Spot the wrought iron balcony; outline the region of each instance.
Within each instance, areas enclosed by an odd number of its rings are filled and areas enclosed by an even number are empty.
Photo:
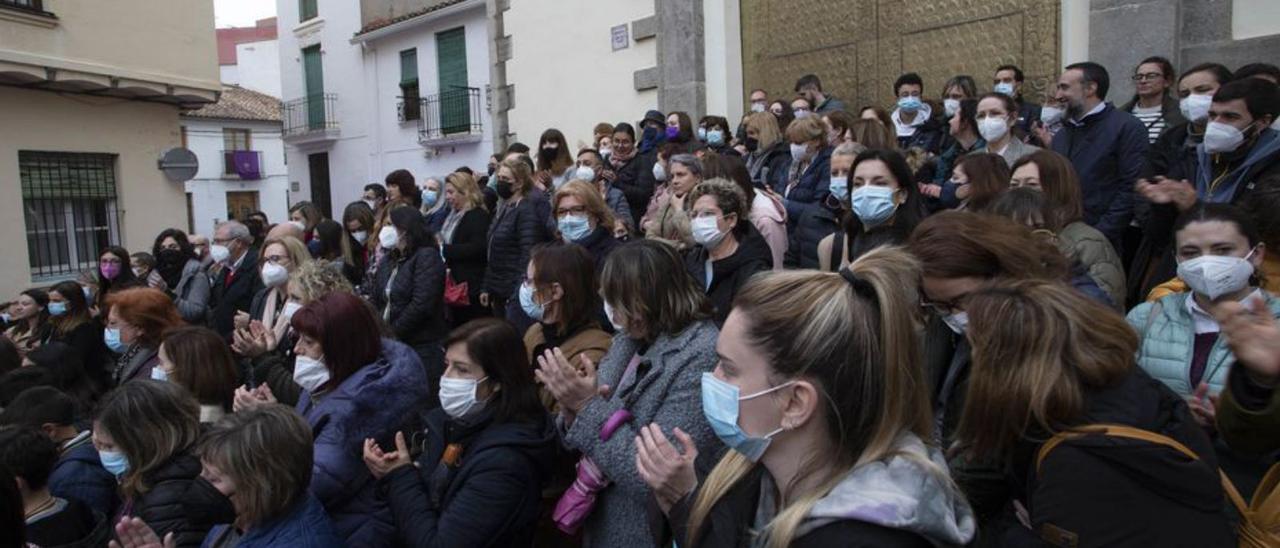
[[[483,134],[480,89],[468,87],[449,90],[420,99],[420,115],[418,122],[420,143],[428,146],[462,142],[478,142]]]
[[[313,134],[335,131],[339,129],[339,125],[336,115],[336,94],[330,93],[312,94],[283,103],[283,134],[286,139],[307,136]]]

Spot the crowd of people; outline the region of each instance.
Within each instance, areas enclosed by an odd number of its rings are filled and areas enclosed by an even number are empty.
[[[638,123],[601,123],[573,150],[559,128],[491,156],[486,175],[464,168],[424,180],[401,168],[330,219],[313,203],[299,202],[275,225],[262,213],[220,223],[208,236],[163,230],[147,250],[103,247],[92,272],[15,295],[0,317],[0,546],[243,547],[314,546],[1192,546],[1279,546],[1280,475],[1265,475],[1280,450],[1280,269],[1280,158],[1280,69],[1271,65],[1175,67],[1153,56],[1133,69],[1136,94],[1120,108],[1108,101],[1111,73],[1096,62],[1070,64],[1043,98],[1031,97],[1018,66],[995,67],[985,94],[973,76],[957,75],[931,94],[913,72],[894,81],[895,106],[851,109],[808,74],[783,98],[755,89],[742,119],[648,110]]]

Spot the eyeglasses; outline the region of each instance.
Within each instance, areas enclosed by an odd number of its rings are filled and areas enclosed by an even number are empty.
[[[1139,74],[1135,74],[1131,77],[1133,81],[1141,81],[1148,80],[1152,81],[1163,78],[1163,73],[1141,73]]]
[[[582,215],[588,212],[586,206],[572,206],[574,207],[558,208],[556,211],[556,216],[559,217],[572,214],[577,215]]]
[[[963,310],[963,304],[968,298],[970,294],[964,294],[947,301],[931,301],[926,298],[922,297],[921,306],[929,310],[938,315],[948,315]],[[921,295],[924,295],[924,291],[920,290]]]
[[[269,255],[264,258],[270,263],[280,265],[289,261],[289,257],[286,255]]]

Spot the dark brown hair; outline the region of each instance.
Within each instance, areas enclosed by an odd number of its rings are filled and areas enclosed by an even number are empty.
[[[237,382],[236,363],[226,343],[216,332],[204,327],[190,326],[170,330],[161,341],[164,355],[174,367],[172,380],[190,391],[201,404],[218,405],[229,412]]]
[[[712,305],[706,295],[684,268],[682,260],[673,246],[651,239],[642,239],[620,246],[606,259],[602,274],[601,293],[614,310],[615,317],[626,321],[629,329],[634,325],[644,330],[645,339],[650,343],[663,335],[673,335],[681,332],[694,322],[712,318]]]
[[[240,504],[236,518],[236,526],[246,530],[283,515],[305,496],[311,480],[313,465],[313,441],[311,429],[305,420],[291,408],[280,404],[266,404],[228,415],[215,424],[200,443],[197,450],[201,460],[231,478],[236,487],[236,497]]]
[[[932,215],[919,224],[908,241],[908,250],[921,260],[923,276],[949,278],[974,277],[992,279],[1041,279],[1064,280],[1068,274],[1066,259],[1056,247],[1032,234],[1029,228],[1004,217],[963,211],[946,211]]]
[[[146,476],[167,463],[174,457],[191,449],[200,436],[198,403],[186,390],[177,384],[146,379],[127,382],[107,395],[100,405],[93,428],[105,432],[128,460],[130,467],[120,479],[120,488],[127,499],[146,493],[152,486],[144,483]]]
[[[495,422],[535,422],[545,417],[545,409],[539,399],[537,386],[521,336],[510,323],[496,318],[482,318],[467,323],[451,332],[445,343],[446,348],[460,343],[465,344],[466,352],[471,359],[482,368],[492,386],[496,387],[486,407],[492,410]]]
[[[553,285],[558,284],[563,294],[557,305],[558,318],[557,333],[563,335],[584,325],[598,326],[596,318],[601,305],[597,291],[596,267],[594,259],[586,249],[576,244],[549,243],[535,246],[530,254],[530,262],[534,270],[533,288],[545,297],[551,293]]]
[[[1009,188],[1010,170],[1006,161],[999,155],[991,153],[972,153],[960,157],[956,163],[954,169],[963,167],[971,191],[968,201],[968,207],[975,211],[982,211],[1001,193]]]
[[[1066,158],[1056,152],[1041,149],[1021,158],[1012,165],[1010,174],[1026,164],[1033,164],[1037,167],[1042,191],[1045,192],[1056,212],[1056,223],[1063,227],[1083,219],[1082,195],[1078,178],[1071,162]]]

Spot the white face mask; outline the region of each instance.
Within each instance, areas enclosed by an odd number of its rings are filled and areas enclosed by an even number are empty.
[[[950,314],[942,316],[942,320],[952,331],[958,335],[964,335],[967,329],[969,320],[966,311],[962,311],[954,314]]]
[[[296,312],[303,307],[300,303],[293,301],[289,301],[284,305],[281,314],[288,322]]]
[[[319,360],[302,355],[295,356],[295,363],[293,377],[294,382],[309,392],[313,393],[330,380],[330,374],[322,359]]]
[[[723,240],[726,234],[719,230],[717,218],[710,216],[696,217],[691,223],[692,233],[694,241],[709,251],[716,249]]]
[[[793,161],[799,161],[804,157],[808,150],[806,145],[802,144],[796,144],[792,143],[794,144],[790,144],[790,151]]]
[[[1177,269],[1178,276],[1196,293],[1214,300],[1223,295],[1236,292],[1248,287],[1250,278],[1255,270],[1249,259],[1253,254],[1252,250],[1244,258],[1227,256],[1205,255],[1179,263]]]
[[[950,117],[956,115],[960,110],[961,105],[959,100],[950,98],[944,99],[945,116]]]
[[[304,231],[306,230],[306,226],[303,222],[294,220],[296,221],[290,221],[289,223],[298,229]]]
[[[1065,111],[1061,108],[1050,106],[1044,106],[1041,110],[1040,121],[1046,126],[1052,126],[1060,123],[1064,117]]]
[[[614,311],[608,302],[604,300],[603,305],[606,316],[610,322],[610,323],[616,332],[624,332],[625,330],[623,326],[615,318]]]
[[[764,112],[766,109],[766,104],[763,102],[753,102],[750,107],[752,112],[757,113]]]
[[[283,267],[274,263],[268,262],[262,268],[261,276],[263,284],[268,287],[277,287],[287,282],[289,275],[288,271]]]
[[[588,182],[594,182],[595,178],[595,171],[589,166],[582,166],[578,167],[575,173],[575,178]]]
[[[979,134],[989,143],[997,141],[1005,136],[1008,132],[1007,119],[993,116],[978,120],[978,126]]]
[[[652,172],[654,179],[659,182],[664,182],[667,178],[666,171],[661,162],[655,162]]]
[[[393,249],[399,244],[399,236],[397,230],[392,226],[387,226],[382,228],[379,234],[379,244],[385,249]]]
[[[369,208],[375,211],[377,210],[377,202],[374,200],[369,200],[365,199],[367,200],[362,200],[365,204],[369,206]]]
[[[470,379],[457,379],[441,376],[440,381],[439,397],[443,411],[453,419],[464,420],[474,416],[485,408],[487,402],[476,399],[476,391],[479,384],[487,380],[487,376],[478,380]]]
[[[1212,102],[1212,95],[1198,94],[1191,94],[1186,97],[1181,99],[1179,103],[1180,111],[1186,119],[1192,122],[1199,122],[1206,119]]]
[[[368,231],[357,231],[350,234],[359,244],[364,245],[367,239],[368,235]]]
[[[225,246],[219,245],[213,245],[209,248],[211,259],[216,263],[223,263],[229,259],[230,253],[229,249]]]
[[[1209,123],[1206,128],[1203,141],[1205,151],[1211,154],[1231,152],[1236,150],[1245,141],[1244,132],[1229,124],[1214,121]]]

